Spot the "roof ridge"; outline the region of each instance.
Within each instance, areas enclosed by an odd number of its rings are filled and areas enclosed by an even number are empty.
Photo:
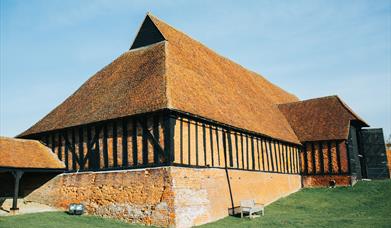
[[[282,106],[284,105],[288,105],[293,104],[302,103],[315,100],[320,100],[332,98],[337,98],[337,99],[339,98],[338,95],[328,95],[330,96],[317,97],[304,100],[301,100],[293,102],[279,104],[277,104]]]
[[[161,23],[165,26],[166,26],[170,29],[174,30],[174,31],[179,33],[192,41],[197,43],[203,47],[204,48],[210,51],[214,54],[223,59],[241,68],[246,71],[251,72],[255,76],[262,79],[276,87],[282,91],[288,94],[297,98],[299,98],[297,96],[290,92],[289,92],[282,88],[278,85],[272,82],[263,76],[262,74],[252,70],[245,67],[239,63],[236,62],[231,59],[220,54],[216,51],[199,41],[193,38],[184,32],[174,27],[162,20],[156,16],[151,14],[152,13],[147,13],[147,16],[149,16],[154,24],[158,29],[161,33],[164,38],[170,43],[170,40],[164,33],[161,29],[160,25],[158,23]]]

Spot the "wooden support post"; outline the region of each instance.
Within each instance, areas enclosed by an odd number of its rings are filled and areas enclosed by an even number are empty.
[[[233,167],[234,166],[233,161],[233,155],[232,146],[231,133],[228,129],[226,136],[227,135],[228,144],[229,158],[229,163],[230,167]]]
[[[166,113],[164,117],[164,125],[163,129],[164,133],[164,150],[166,162],[167,165],[171,165],[172,163],[175,159],[175,154],[174,156],[175,151],[174,142],[174,138],[175,128],[176,118],[170,116],[170,113]]]
[[[145,118],[141,121],[142,131],[142,160],[144,165],[148,164],[148,155],[149,151],[148,149],[148,145],[147,130],[148,132],[147,126],[147,117],[143,117]]]
[[[82,170],[84,169],[84,150],[83,143],[84,142],[83,138],[84,140],[83,133],[84,135],[83,131],[83,127],[80,127],[79,130],[78,137],[79,135],[78,143],[79,151],[78,149],[79,155],[79,162],[78,160],[79,165],[79,169]]]
[[[247,164],[246,168],[247,170],[251,169],[249,167],[249,145],[248,136],[247,134],[245,135],[246,141],[246,159],[247,163],[246,166]]]
[[[302,150],[304,161],[304,170],[303,172],[306,176],[308,173],[308,164],[307,149],[307,144],[305,143],[303,143],[303,152]]]
[[[191,165],[191,133],[190,128],[191,130],[191,123],[189,119],[188,121],[188,165]]]
[[[19,210],[18,206],[17,208],[17,203],[19,191],[19,188],[20,180],[23,174],[23,171],[15,170],[17,171],[12,171],[12,175],[14,176],[14,193],[12,206],[11,210]]]
[[[133,161],[133,165],[136,166],[138,165],[138,147],[137,143],[138,141],[137,139],[138,135],[138,131],[137,120],[135,117],[132,122],[132,151]]]
[[[153,115],[153,136],[157,142],[158,144],[159,145],[154,144],[153,148],[154,152],[154,162],[155,164],[159,164],[160,163],[159,158],[159,148],[158,148],[160,144],[159,126],[159,116],[155,115],[154,117]]]
[[[338,174],[342,174],[341,164],[340,153],[339,142],[337,141],[335,141],[336,148],[337,162],[338,170]],[[348,163],[349,165],[349,162]]]
[[[196,152],[195,150],[196,154],[196,166],[200,165],[199,164],[199,160],[198,147],[198,123],[196,120],[195,125],[195,145],[196,149],[195,147]]]
[[[126,118],[125,117],[122,121],[122,157],[122,167],[126,167],[125,168],[129,166],[128,159],[128,126],[128,122]]]
[[[72,158],[72,170],[76,170],[76,164],[77,164],[81,165],[78,163],[79,159],[78,156],[76,154],[76,149],[75,151],[76,146],[75,144],[76,140],[75,135],[75,128],[72,128],[72,140],[71,138],[72,142],[73,151]]]
[[[205,123],[202,123],[203,139],[203,146],[204,162],[205,167],[207,164],[207,156],[206,141],[206,128]]]
[[[212,167],[214,167],[214,157],[213,142],[213,132],[212,127],[213,126],[209,125],[210,137],[210,141],[211,155],[212,163]]]
[[[332,167],[332,156],[331,149],[331,145],[330,141],[327,141],[327,145],[328,157],[328,174],[331,176],[333,172]]]
[[[179,122],[180,120],[180,164],[184,164],[183,159],[183,118],[180,118]]]
[[[118,167],[118,156],[117,152],[118,148],[118,142],[117,123],[116,121],[113,121],[112,134],[112,141],[113,157],[113,165],[114,167]]]
[[[265,171],[266,170],[265,167],[264,151],[263,146],[263,140],[261,137],[260,142],[261,146],[261,150],[262,164],[262,171]]]
[[[219,167],[221,165],[220,156],[220,149],[219,140],[219,136],[218,127],[215,128],[216,138],[217,151],[218,159],[218,163]]]
[[[278,152],[279,160],[279,164],[278,164],[280,168],[279,172],[284,173],[286,172],[285,167],[285,163],[287,162],[285,156],[284,149],[283,151],[284,146],[279,142],[278,143]],[[277,170],[278,172],[278,167]]]
[[[257,153],[258,165],[258,169],[260,172],[261,168],[260,156],[259,145],[259,140],[261,139],[257,138],[256,141]]]
[[[255,170],[255,154],[254,141],[254,137],[251,137],[250,140],[251,140],[251,144],[252,158],[252,170]]]
[[[313,174],[316,174],[316,162],[315,149],[314,142],[311,142],[311,146],[312,160]]]
[[[243,137],[242,133],[240,133],[241,147],[241,151],[242,157],[241,155],[242,161],[242,169],[244,169],[244,150],[243,141]]]
[[[108,137],[108,133],[107,124],[106,122],[103,128],[103,153],[104,167],[107,168],[109,167],[108,152],[108,142],[107,144]]]
[[[65,146],[64,151],[64,158],[66,169],[67,170],[69,170],[68,157],[69,146],[68,145],[70,144],[65,143],[64,148]],[[68,136],[68,132],[66,129],[64,132],[64,138],[66,138],[67,140]]]
[[[236,157],[236,168],[240,169],[238,168],[240,167],[239,165],[239,155],[238,140],[237,134],[235,131],[234,135],[235,133],[235,141]]]
[[[275,170],[274,166],[275,154],[272,153],[275,153],[276,147],[275,148],[275,143],[273,140],[273,144],[274,148],[272,151],[272,141],[269,141],[270,146],[269,149],[270,147],[271,162],[271,167],[273,168],[270,170],[274,172]]]
[[[320,141],[318,144],[319,158],[321,169],[320,168],[320,172],[323,176],[324,172],[324,163],[323,148],[323,143]]]

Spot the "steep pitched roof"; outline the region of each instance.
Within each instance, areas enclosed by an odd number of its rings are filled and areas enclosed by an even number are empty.
[[[35,125],[20,136],[25,136],[30,134],[67,127],[167,108],[187,112],[237,127],[260,133],[282,140],[298,143],[298,139],[282,113],[278,109],[277,104],[298,101],[297,97],[283,90],[259,75],[217,54],[203,45],[149,14],[148,14],[129,51],[125,53],[91,78],[69,98]]]
[[[60,161],[56,155],[47,147],[42,144],[38,141],[32,140],[17,139],[5,137],[0,137],[0,168],[24,168],[47,169],[65,169],[64,163]]]
[[[347,139],[349,132],[349,125],[351,121],[355,121],[364,127],[370,126],[356,114],[337,96],[328,96],[326,97],[319,98],[284,104],[280,104],[279,107],[282,112],[285,115],[301,142],[308,141],[343,139]]]

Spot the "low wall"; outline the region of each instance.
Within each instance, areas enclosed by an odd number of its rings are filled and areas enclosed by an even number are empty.
[[[32,192],[26,199],[35,202],[66,209],[70,203],[82,203],[86,206],[86,210],[90,214],[119,219],[129,222],[149,225],[164,226],[188,227],[208,223],[228,216],[228,209],[232,207],[231,194],[234,206],[239,206],[240,200],[253,199],[259,203],[268,204],[282,197],[299,190],[301,186],[301,175],[271,173],[237,170],[228,170],[228,180],[226,170],[217,168],[205,168],[199,169],[179,167],[157,168],[119,171],[75,173],[59,175],[38,189]]]
[[[178,227],[187,227],[211,222],[228,216],[228,208],[232,207],[230,192],[230,187],[232,195],[234,206],[239,206],[240,201],[246,199],[253,199],[258,203],[268,204],[284,196],[297,191],[301,188],[301,179],[300,175],[293,175],[236,170],[228,170],[230,186],[228,184],[226,171],[223,169],[212,168],[208,169],[200,169],[172,167],[171,172],[173,183],[173,191],[175,195],[175,205],[176,223]]]
[[[330,181],[333,180],[335,181],[337,186],[350,186],[352,183],[351,176],[343,175],[333,175],[329,176],[325,175],[323,176],[303,176],[303,187],[326,187],[330,185]]]
[[[173,193],[171,189],[172,180],[170,175],[169,168],[153,168],[149,169],[118,171],[63,174],[56,177],[40,188],[31,193],[26,199],[32,201],[41,203],[60,208],[66,209],[70,203],[83,203],[86,207],[87,213],[101,216],[114,218],[134,223],[140,223],[148,225],[165,226],[169,226],[174,224],[175,218],[173,203]]]

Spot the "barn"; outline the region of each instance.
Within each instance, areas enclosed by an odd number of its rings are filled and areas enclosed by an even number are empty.
[[[65,165],[66,171],[29,194],[29,200],[64,208],[75,202],[83,203],[89,213],[148,225],[185,227],[207,223],[224,217],[244,199],[255,199],[258,203],[268,204],[305,186],[328,185],[333,178],[339,185],[351,185],[361,174],[357,136],[367,124],[336,96],[300,101],[296,96],[285,91],[259,75],[223,57],[186,35],[151,15],[147,14],[129,50],[124,53],[85,82],[78,90],[42,119],[17,137],[38,140],[51,149]]]

